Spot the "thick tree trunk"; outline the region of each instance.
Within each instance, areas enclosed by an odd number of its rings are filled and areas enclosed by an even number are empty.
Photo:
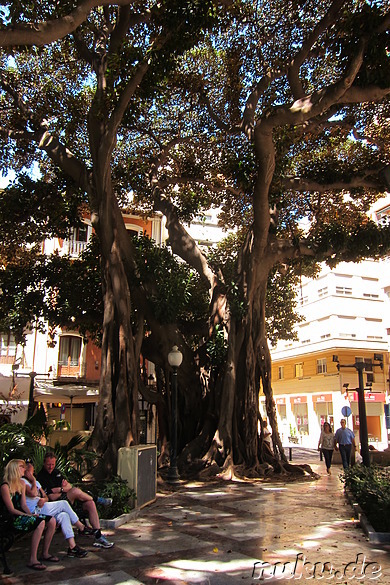
[[[131,305],[128,278],[124,261],[131,257],[130,242],[108,177],[103,188],[97,190],[99,205],[94,224],[100,240],[102,255],[104,291],[104,311],[102,357],[102,365],[100,383],[100,398],[96,423],[89,445],[102,456],[104,465],[104,474],[108,475],[117,471],[117,454],[120,447],[138,443],[138,383],[140,376],[140,367],[139,344],[135,343],[131,326]],[[97,473],[102,472],[98,468]]]

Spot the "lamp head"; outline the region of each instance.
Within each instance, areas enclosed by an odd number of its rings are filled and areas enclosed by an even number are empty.
[[[174,345],[168,355],[168,361],[171,367],[178,367],[181,365],[183,356],[176,345]]]

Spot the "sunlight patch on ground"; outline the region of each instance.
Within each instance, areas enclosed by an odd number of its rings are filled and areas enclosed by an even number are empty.
[[[180,559],[166,563],[148,571],[148,577],[169,580],[183,580],[189,583],[204,583],[208,575],[218,573],[222,575],[236,575],[234,574],[245,572],[249,578],[252,574],[254,564],[257,560],[247,557],[237,558],[226,560],[220,560],[216,559],[208,560],[203,559],[199,560],[192,560]]]

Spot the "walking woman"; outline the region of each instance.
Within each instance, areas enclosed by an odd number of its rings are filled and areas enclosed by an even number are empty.
[[[58,558],[51,555],[49,551],[50,544],[56,529],[56,521],[54,517],[41,514],[32,514],[27,506],[25,495],[26,485],[21,479],[25,471],[26,465],[23,460],[13,459],[6,466],[4,472],[4,480],[0,488],[1,497],[5,508],[13,518],[13,525],[15,530],[22,532],[32,532],[30,555],[28,567],[37,571],[44,571],[47,567],[38,560],[38,547],[46,525],[46,530],[43,542],[43,558],[50,558],[54,563],[54,558],[58,562]]]
[[[321,450],[324,457],[327,471],[328,475],[332,475],[330,470],[333,452],[335,445],[335,437],[330,425],[328,422],[324,422],[318,444],[318,450]]]

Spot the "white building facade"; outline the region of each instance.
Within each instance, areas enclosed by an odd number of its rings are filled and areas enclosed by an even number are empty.
[[[365,362],[364,380],[369,442],[377,449],[387,448],[388,440],[384,405],[389,402],[389,331],[387,327],[389,298],[385,292],[383,278],[389,266],[388,261],[365,261],[358,264],[342,263],[332,270],[324,265],[318,278],[312,280],[304,279],[299,293],[300,311],[305,320],[297,326],[298,341],[279,342],[271,352],[273,363],[272,382],[277,410],[279,428],[284,444],[293,441],[308,447],[316,448],[322,424],[326,421],[334,428],[338,428],[340,420],[348,412],[347,423],[359,438],[359,418],[357,396],[358,374],[354,364],[360,361]]]

